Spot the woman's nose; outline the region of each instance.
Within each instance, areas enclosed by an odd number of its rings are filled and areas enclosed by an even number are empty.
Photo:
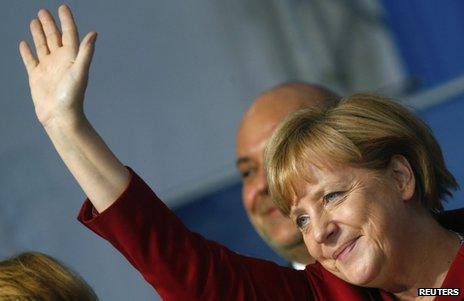
[[[337,229],[337,227],[335,223],[331,220],[329,216],[325,216],[323,215],[320,217],[312,218],[312,225],[311,225],[313,237],[314,241],[320,244],[325,242],[332,236],[336,233]]]

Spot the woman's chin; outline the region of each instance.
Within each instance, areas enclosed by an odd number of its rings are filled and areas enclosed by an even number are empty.
[[[378,274],[379,273],[373,273],[373,272],[369,270],[355,269],[358,271],[349,271],[343,272],[344,278],[344,280],[352,284],[359,286],[366,287],[370,287],[375,280],[375,279]]]
[[[368,253],[355,259],[340,265],[338,268],[343,277],[344,280],[352,284],[365,287],[369,286],[373,286],[376,280],[381,273],[381,266],[382,268],[381,260],[374,254],[370,254]]]

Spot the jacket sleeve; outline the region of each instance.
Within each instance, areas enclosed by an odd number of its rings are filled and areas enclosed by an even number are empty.
[[[188,230],[182,223],[158,198],[150,188],[131,169],[130,183],[120,197],[104,212],[96,214],[88,198],[84,203],[77,218],[87,227],[109,242],[125,256],[128,260],[156,290],[163,300],[306,300],[312,300],[313,293],[304,272],[282,267],[270,262],[236,254],[217,243],[207,240],[201,236]]]

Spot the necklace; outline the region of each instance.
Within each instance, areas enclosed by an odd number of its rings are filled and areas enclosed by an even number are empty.
[[[464,245],[464,235],[455,231],[451,230],[449,230],[449,231],[454,233],[458,236],[460,241],[460,245]]]
[[[460,244],[463,245],[464,245],[464,236],[462,234],[458,233],[457,234],[460,239]]]

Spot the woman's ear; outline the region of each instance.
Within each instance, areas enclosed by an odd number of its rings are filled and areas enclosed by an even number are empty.
[[[393,177],[395,183],[398,190],[401,194],[403,201],[409,201],[413,198],[415,191],[415,178],[414,173],[408,161],[404,156],[400,155],[394,155],[391,159],[389,164],[389,168]]]

